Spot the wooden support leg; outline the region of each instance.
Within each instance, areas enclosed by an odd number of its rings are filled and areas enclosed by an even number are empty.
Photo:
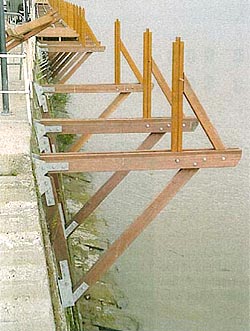
[[[75,55],[75,53],[71,52],[72,53],[67,53],[67,55],[53,71],[53,74],[52,72],[54,79],[55,77],[55,82],[57,77],[57,76],[65,67],[71,60]]]
[[[120,34],[121,36],[120,26],[120,22],[121,21],[117,20],[115,22],[115,38],[114,43],[115,47],[114,48],[115,52],[114,56],[115,62],[115,84],[120,84],[121,82],[121,41]]]
[[[130,94],[131,93],[120,93],[114,100],[103,112],[99,117],[100,118],[108,118],[119,106]],[[82,135],[69,149],[69,152],[77,152],[81,149],[84,144],[91,136],[90,134],[84,134],[86,135]]]
[[[170,105],[172,105],[172,92],[170,88],[160,70],[155,61],[152,58],[152,72],[158,84],[166,98]]]
[[[71,231],[68,235],[74,232],[75,229],[83,223],[86,219],[101,203],[114,189],[114,188],[118,186],[129,173],[131,171],[119,171],[114,173],[108,181],[102,185],[102,186],[89,200],[79,211],[73,218],[68,226]],[[162,138],[164,134],[150,134],[138,148],[137,150],[141,150],[150,149]]]
[[[208,138],[215,149],[221,149],[221,150],[225,149],[225,147],[218,134],[218,133],[213,125],[210,120],[199,100],[192,88],[187,78],[188,77],[184,77],[184,94],[188,102],[198,119]]]
[[[143,84],[143,78],[141,73],[127,49],[121,39],[121,51],[125,59],[133,72],[135,76],[139,82],[139,83]]]
[[[61,72],[59,78],[58,76],[59,82],[60,84],[64,84],[76,71],[90,56],[93,53],[91,52],[86,52],[85,54],[81,54],[78,61],[75,63],[74,64],[75,59],[74,57],[73,61],[74,60],[72,64],[73,64],[73,65],[69,71],[63,76],[61,76]]]
[[[151,32],[147,29],[145,33],[144,34],[144,63],[143,68],[144,66],[143,75],[143,118],[151,118],[152,90],[152,32]]]
[[[197,173],[198,169],[180,169],[177,173],[168,184],[165,188],[154,200],[145,210],[123,233],[110,247],[103,255],[100,259],[78,283],[74,287],[74,291],[84,282],[90,286],[96,283],[116,261],[124,252],[130,245],[143,231],[165,207],[174,197],[183,186]]]
[[[178,151],[179,153],[182,149],[182,131],[183,109],[183,102],[184,80],[184,43],[179,39],[181,38],[176,38],[176,40],[173,44],[173,56],[172,79],[172,121],[171,144],[171,150],[174,152]]]

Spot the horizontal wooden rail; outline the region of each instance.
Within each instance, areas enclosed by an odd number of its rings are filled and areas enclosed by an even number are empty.
[[[239,149],[227,149],[225,150],[187,150],[180,152],[173,152],[163,150],[157,151],[144,151],[122,152],[96,153],[64,153],[42,154],[40,155],[40,159],[49,163],[64,162],[68,163],[68,170],[62,171],[71,173],[78,172],[94,172],[117,171],[132,170],[136,171],[149,170],[179,169],[192,168],[202,168],[233,167],[237,165],[241,157],[242,151]]]
[[[60,85],[62,84],[48,85],[43,85],[43,89],[44,93],[117,93],[138,92],[142,92],[144,87],[140,84],[135,84],[125,83],[123,84],[85,84],[77,85],[69,84]]]
[[[80,43],[77,40],[76,42],[72,41],[63,42],[57,41],[38,41],[38,46],[43,49],[51,53],[62,52],[76,52],[80,53],[89,52],[102,52],[105,50],[105,46],[94,46],[88,45],[90,46],[84,46]]]
[[[132,118],[134,119],[89,119],[85,120],[77,119],[43,119],[39,122],[46,126],[62,126],[62,134],[77,134],[82,133],[93,134],[97,134],[128,133],[160,133],[171,132],[171,118],[166,118],[138,119]],[[194,131],[198,124],[198,121],[194,118],[189,118],[183,119],[183,131],[189,132]]]

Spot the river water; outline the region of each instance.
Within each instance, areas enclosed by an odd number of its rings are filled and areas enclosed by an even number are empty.
[[[250,91],[249,86],[250,4],[249,0],[210,0],[151,1],[77,0],[85,7],[87,19],[98,37],[107,48],[105,53],[93,54],[71,79],[69,83],[113,83],[113,23],[117,17],[121,20],[123,40],[138,65],[142,69],[142,32],[148,27],[153,31],[153,56],[169,82],[171,78],[171,42],[180,35],[185,42],[185,72],[227,147],[243,147],[243,158],[237,168],[200,170],[156,219],[130,247],[117,263],[119,274],[117,281],[130,300],[127,310],[139,320],[142,331],[249,331],[249,146],[249,103]],[[132,172],[112,193],[97,210],[98,214],[109,222],[109,237],[111,241],[117,237],[163,188],[174,173],[173,171]],[[95,95],[71,95],[68,110],[74,118],[96,118],[113,99],[114,95],[99,94]],[[135,149],[143,139],[145,135],[124,135],[102,136],[93,136],[85,146],[86,151],[124,150]],[[112,117],[139,117],[142,112],[142,94],[135,94],[130,96]],[[171,110],[156,85],[153,92],[153,116],[169,116]],[[210,147],[200,127],[195,132],[185,134],[185,147]],[[111,174],[96,173],[92,175],[93,193]],[[123,61],[123,83],[136,81]],[[156,148],[169,148],[169,136],[162,139]],[[191,113],[185,103],[186,115]]]

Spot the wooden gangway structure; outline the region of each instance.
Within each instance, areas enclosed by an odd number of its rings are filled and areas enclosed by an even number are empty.
[[[65,84],[65,79],[37,86],[38,101],[42,111],[42,119],[36,121],[35,125],[40,154],[34,156],[34,160],[40,193],[46,199],[48,225],[56,259],[58,263],[58,285],[63,307],[73,306],[91,286],[95,284],[161,211],[199,170],[205,168],[218,168],[233,167],[237,165],[241,157],[241,150],[237,148],[226,148],[193,89],[184,68],[184,43],[179,36],[173,43],[172,66],[172,81],[171,88],[153,57],[152,40],[152,33],[148,28],[144,33],[143,58],[143,71],[141,72],[132,57],[121,38],[121,27],[118,19],[115,23],[114,68],[114,81],[107,84],[100,83],[92,84]],[[71,235],[126,177],[132,171],[157,170],[166,170],[177,169],[176,173],[162,191],[107,250],[88,272],[74,283],[71,276],[70,259],[68,251],[67,240]],[[95,119],[82,118],[72,119],[50,118],[48,107],[44,107],[46,96],[58,93],[115,93],[115,98],[109,106]],[[71,219],[67,219],[66,207],[61,194],[62,188],[59,174],[86,172],[115,172],[83,206]],[[92,134],[105,134],[147,133],[148,135],[136,150],[115,152],[108,149],[104,152],[99,153],[79,151]],[[112,114],[132,93],[143,93],[140,118],[111,118]],[[212,146],[208,149],[183,149],[184,132],[193,132],[199,123]],[[171,116],[152,117],[152,96],[154,84],[158,84],[167,102],[171,107]],[[61,54],[67,53],[64,42],[60,46],[60,41],[47,41],[49,33],[45,29],[38,37],[38,43],[46,44],[47,50],[52,60],[56,58]],[[81,134],[75,143],[65,152],[58,151],[55,145],[55,138],[56,134]],[[125,57],[135,77],[135,83],[122,82],[121,54]],[[153,148],[165,134],[169,134],[171,141],[170,148],[161,150]],[[64,2],[52,1],[41,8],[52,6],[60,12],[64,10]],[[186,117],[183,110],[184,99],[186,99],[193,113],[193,117]],[[78,7],[74,6],[73,16],[79,14]],[[76,24],[74,28],[78,31],[79,43],[82,39]],[[68,25],[73,24],[67,15]],[[86,45],[80,46],[84,49],[88,44],[85,38]],[[65,42],[72,43],[72,39]]]

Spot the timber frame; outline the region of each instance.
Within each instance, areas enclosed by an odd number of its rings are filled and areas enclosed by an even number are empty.
[[[94,52],[103,52],[105,49],[97,39],[93,31],[85,18],[85,12],[84,8],[63,0],[52,0],[48,1],[36,2],[36,13],[37,17],[41,17],[51,10],[56,10],[60,17],[60,21],[37,34],[37,45],[41,52],[46,52],[48,55],[48,63],[50,67],[51,80],[60,84],[64,84]]]
[[[202,168],[216,168],[233,167],[237,165],[241,157],[241,150],[236,148],[226,148],[208,117],[184,72],[184,44],[178,36],[173,44],[172,69],[172,87],[170,88],[163,75],[153,58],[152,51],[152,33],[147,29],[144,34],[143,65],[143,75],[139,70],[121,39],[120,32],[120,23],[117,19],[115,23],[115,45],[114,84],[76,85],[51,84],[40,86],[44,94],[63,93],[119,93],[112,104],[102,113],[98,119],[52,119],[47,117],[35,123],[36,130],[41,153],[35,156],[36,173],[39,178],[40,193],[45,195],[47,200],[51,238],[60,270],[58,285],[64,307],[72,306],[77,302],[90,286],[94,285],[171,200],[196,173]],[[85,275],[73,285],[70,275],[70,260],[67,247],[67,239],[108,196],[125,178],[132,171],[156,170],[176,168],[177,172],[162,191],[107,250]],[[115,172],[70,220],[66,220],[65,208],[60,193],[59,173],[98,172],[109,171]],[[84,143],[94,134],[104,134],[148,133],[147,137],[136,150],[127,152],[122,151],[118,152],[109,151],[100,153],[84,152],[79,152]],[[124,118],[116,119],[108,118],[117,108],[132,92],[143,92],[142,118]],[[152,80],[153,76],[171,107],[171,117],[152,118]],[[211,149],[183,149],[183,133],[194,131],[199,122],[211,144]],[[56,134],[73,134],[83,135],[71,147],[68,152],[56,152],[54,145]],[[127,84],[121,83],[121,53],[123,54],[138,81],[134,84]],[[171,149],[158,150],[152,149],[167,132],[171,137]],[[196,117],[185,117],[183,113],[183,101],[185,97]],[[51,222],[56,219],[56,225]]]

